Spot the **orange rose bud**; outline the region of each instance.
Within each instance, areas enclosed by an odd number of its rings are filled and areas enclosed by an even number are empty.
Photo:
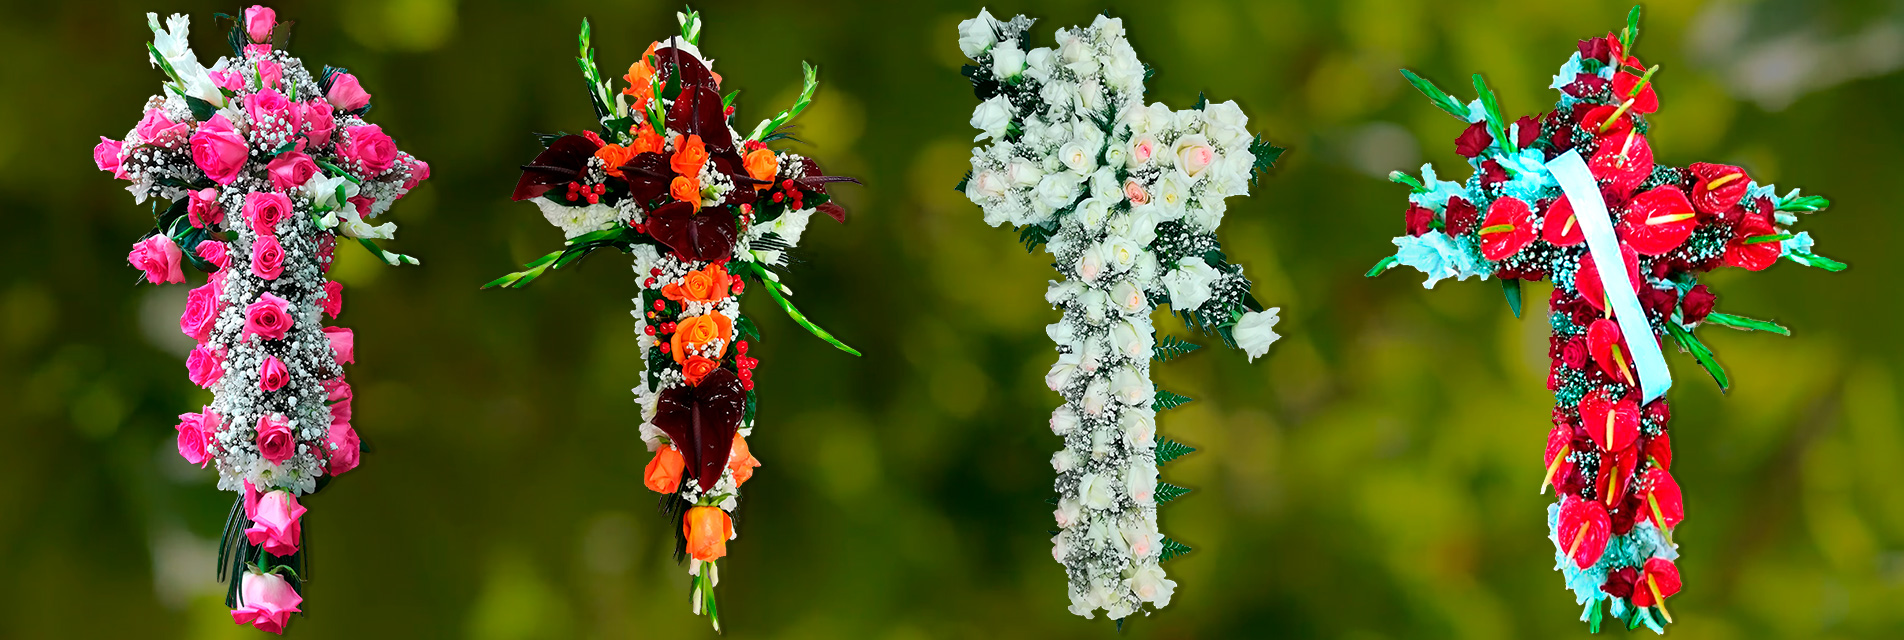
[[[737,487],[746,482],[753,474],[755,468],[762,466],[761,462],[752,456],[744,439],[737,432],[731,449],[728,466],[732,473]]]
[[[698,179],[684,176],[677,176],[670,182],[670,195],[676,200],[692,204],[694,211],[698,213],[702,206],[701,189]]]
[[[677,363],[685,363],[688,357],[688,351],[699,351],[709,343],[717,340],[721,340],[721,347],[712,355],[715,360],[724,357],[727,342],[731,340],[732,328],[732,320],[720,313],[710,313],[705,315],[688,318],[677,322],[675,331],[670,342],[670,351]]]
[[[728,297],[731,287],[730,276],[721,264],[713,264],[700,270],[688,272],[679,282],[665,285],[662,290],[663,297],[677,302],[688,301],[706,303],[711,303]]]
[[[699,356],[690,356],[683,364],[683,371],[686,381],[691,385],[698,385],[701,380],[718,368],[718,363],[713,360]]]
[[[694,559],[710,563],[726,555],[725,542],[733,537],[732,523],[729,515],[718,507],[706,506],[698,506],[689,509],[684,518],[684,532],[687,539],[687,550]]]
[[[779,161],[777,156],[772,150],[763,148],[748,153],[745,158],[744,165],[749,176],[757,180],[763,181],[767,184],[760,184],[753,186],[757,190],[763,190],[769,188],[777,175]]]
[[[670,159],[670,167],[679,175],[699,178],[698,177],[709,157],[702,139],[698,135],[686,136],[677,135],[675,141],[675,153]]]
[[[658,493],[669,494],[676,492],[679,488],[685,467],[684,457],[677,449],[670,445],[661,447],[656,453],[653,459],[647,464],[644,476],[644,483],[646,487]]]

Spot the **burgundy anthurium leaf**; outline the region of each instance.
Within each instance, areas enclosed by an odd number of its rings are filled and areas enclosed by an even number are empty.
[[[673,47],[658,48],[655,54],[658,61],[658,69],[665,73],[672,69],[679,68],[681,85],[685,89],[689,87],[704,87],[718,89],[718,84],[709,70],[697,59],[692,55]]]
[[[645,208],[669,192],[669,186],[674,174],[666,157],[658,153],[649,152],[640,154],[631,159],[620,168],[629,186],[631,197]]]
[[[600,146],[587,138],[579,135],[568,135],[557,139],[538,155],[532,163],[523,166],[523,172],[512,197],[516,202],[541,196],[554,187],[575,181]]]
[[[721,97],[715,89],[703,86],[685,88],[673,104],[667,116],[667,125],[669,129],[691,135],[698,135],[710,153],[733,150],[733,138],[726,125],[725,109]]]
[[[817,207],[818,211],[836,220],[836,222],[845,223],[846,213],[844,208],[836,203],[830,201]]]
[[[715,262],[730,258],[737,235],[735,221],[730,211],[724,208],[707,208],[697,214],[690,203],[673,202],[650,213],[646,222],[650,235],[683,257],[692,260]]]
[[[699,385],[674,387],[663,391],[659,397],[653,424],[664,432],[686,459],[688,468],[692,469],[697,483],[703,491],[710,490],[719,479],[726,466],[736,432],[744,413],[745,395],[738,378],[731,370],[720,368],[701,380]]]

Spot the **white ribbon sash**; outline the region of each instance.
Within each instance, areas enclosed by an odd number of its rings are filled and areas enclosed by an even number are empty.
[[[1626,269],[1607,206],[1596,181],[1587,165],[1576,150],[1571,150],[1546,164],[1547,168],[1566,194],[1595,262],[1613,314],[1630,349],[1643,394],[1643,405],[1665,394],[1672,384],[1671,375]]]

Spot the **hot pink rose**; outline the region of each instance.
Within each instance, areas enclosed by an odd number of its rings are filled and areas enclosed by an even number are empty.
[[[321,99],[315,99],[303,105],[303,123],[307,130],[307,136],[313,145],[321,145],[329,143],[336,127],[334,110],[330,103]]]
[[[280,414],[272,414],[261,417],[256,427],[256,443],[262,457],[274,464],[280,464],[292,457],[296,451],[296,440],[289,427],[289,420]]]
[[[112,172],[117,179],[127,179],[128,175],[124,172],[120,158],[123,142],[102,137],[92,153],[98,170]]]
[[[409,165],[408,177],[402,187],[406,190],[413,189],[423,181],[430,177],[430,164],[412,157],[407,157]]]
[[[275,23],[275,10],[259,5],[254,5],[244,10],[244,17],[246,30],[252,42],[259,43],[265,43],[270,42]]]
[[[288,135],[297,131],[303,110],[276,90],[268,86],[246,98],[246,110],[251,120],[255,135],[261,131],[281,132]]]
[[[281,86],[282,80],[282,67],[276,62],[269,60],[260,60],[255,63],[258,76],[262,87],[273,88]],[[293,116],[299,115],[294,112]]]
[[[300,612],[301,597],[285,579],[275,574],[263,574],[246,572],[241,588],[241,606],[231,611],[235,624],[250,624],[262,631],[281,635],[292,614]]]
[[[380,175],[389,169],[395,162],[398,151],[392,139],[381,131],[379,125],[359,125],[345,128],[343,140],[338,149],[339,154],[347,160],[357,162],[365,171],[361,177],[370,178]]]
[[[282,193],[260,192],[252,192],[246,195],[244,202],[244,216],[254,234],[261,236],[275,236],[278,223],[293,216],[293,205],[290,199]]]
[[[348,422],[351,418],[352,389],[342,376],[322,383],[327,393],[327,401],[333,422]]]
[[[332,104],[345,111],[354,111],[363,107],[369,103],[371,95],[363,89],[354,75],[347,73],[338,73],[333,76],[327,98]]]
[[[245,81],[242,73],[235,69],[220,71],[213,70],[207,72],[216,87],[236,92],[244,89]]]
[[[186,308],[181,316],[179,325],[182,333],[202,343],[207,340],[212,329],[219,311],[219,287],[215,284],[208,283],[192,290],[188,295]]]
[[[213,187],[189,192],[189,196],[187,213],[189,222],[196,228],[204,228],[223,221],[224,211],[217,199],[219,194],[218,190]]]
[[[190,141],[194,163],[213,181],[222,185],[228,185],[234,182],[246,163],[249,150],[242,136],[237,133],[228,119],[220,113],[201,125]]]
[[[222,270],[230,265],[227,247],[224,242],[211,240],[200,241],[194,250],[200,258],[217,266]]]
[[[324,327],[322,330],[331,343],[337,363],[340,365],[348,363],[354,363],[354,335],[351,329],[338,327]]]
[[[244,531],[248,540],[272,555],[282,557],[297,553],[301,529],[299,519],[308,510],[299,504],[295,496],[286,491],[276,490],[261,495],[252,511],[247,515],[254,525]]]
[[[220,417],[207,406],[202,413],[188,413],[179,415],[180,422],[175,428],[177,432],[177,445],[180,455],[189,463],[204,467],[212,457],[208,450],[220,425]]]
[[[259,381],[260,390],[267,392],[275,391],[281,389],[288,384],[290,375],[288,370],[281,360],[274,356],[266,356],[260,368]]]
[[[135,131],[144,144],[170,149],[174,149],[186,141],[189,127],[181,123],[175,123],[168,118],[158,109],[149,109]]]
[[[203,388],[209,388],[220,380],[223,374],[223,357],[206,344],[200,344],[191,351],[187,358],[188,376],[191,382]]]
[[[326,440],[326,445],[328,449],[327,470],[333,476],[340,475],[357,467],[360,459],[361,445],[359,437],[347,421],[339,421],[334,419],[329,428]]]
[[[341,293],[342,287],[341,283],[334,281],[326,281],[323,286],[323,295],[321,302],[323,312],[335,320],[341,312]]]
[[[257,301],[252,303],[246,307],[246,333],[272,340],[282,340],[295,321],[290,314],[288,301],[271,293],[262,293]]]
[[[272,186],[275,190],[284,191],[303,185],[317,173],[318,167],[309,155],[298,152],[290,152],[279,156],[271,161],[266,167]]]
[[[267,56],[274,50],[271,44],[249,44],[244,47],[244,56],[248,58],[255,58]]]
[[[277,279],[281,274],[285,254],[279,242],[275,236],[259,236],[253,244],[251,262],[251,271],[253,275],[268,281]]]
[[[134,245],[128,256],[129,263],[144,271],[148,282],[153,284],[186,282],[181,267],[182,253],[175,243],[166,235],[160,234],[145,238]]]

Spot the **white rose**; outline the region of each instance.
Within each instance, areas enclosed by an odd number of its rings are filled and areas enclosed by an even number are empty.
[[[1068,608],[1069,612],[1087,619],[1092,619],[1096,608],[1091,602],[1087,592],[1074,587],[1069,592],[1071,603]]]
[[[1083,229],[1090,230],[1094,233],[1103,226],[1111,214],[1111,206],[1112,202],[1092,197],[1081,202],[1072,218]]]
[[[1220,225],[1227,207],[1226,203],[1221,198],[1207,198],[1187,209],[1185,217],[1190,228],[1194,231],[1205,233],[1214,232]]]
[[[1202,118],[1206,126],[1231,129],[1247,129],[1248,119],[1234,100],[1218,103],[1206,104],[1202,112]]]
[[[1054,210],[1068,207],[1076,201],[1079,192],[1080,180],[1078,176],[1062,173],[1048,174],[1041,179],[1034,191],[1034,195],[1038,202]]]
[[[1154,562],[1147,562],[1137,568],[1127,583],[1132,592],[1141,600],[1150,603],[1157,608],[1167,607],[1174,593],[1177,583],[1167,578],[1163,570]]]
[[[1158,474],[1158,469],[1154,464],[1139,462],[1127,470],[1126,487],[1128,493],[1139,506],[1150,506],[1154,503]]]
[[[1048,281],[1048,287],[1045,298],[1050,305],[1058,305],[1076,298],[1084,289],[1083,284],[1070,280],[1063,281]]]
[[[1062,449],[1054,454],[1051,461],[1055,471],[1060,474],[1066,473],[1076,467],[1078,463],[1078,458],[1076,454],[1068,449]]]
[[[1039,48],[1029,51],[1026,55],[1026,74],[1042,83],[1049,84],[1052,71],[1056,66],[1054,58],[1054,52],[1048,48]]]
[[[1090,282],[1097,280],[1105,272],[1104,256],[1102,252],[1092,248],[1088,248],[1080,254],[1077,266],[1077,272],[1081,281]]]
[[[993,51],[993,67],[994,77],[1000,80],[1009,80],[1014,79],[1022,75],[1026,67],[1026,55],[1019,47],[1016,40],[1007,40],[996,47]]]
[[[1134,208],[1128,215],[1129,225],[1126,236],[1134,243],[1142,247],[1148,247],[1156,239],[1156,227],[1159,222],[1154,207]]]
[[[1058,535],[1054,536],[1051,540],[1053,544],[1053,549],[1052,553],[1054,560],[1061,564],[1065,564],[1071,549],[1071,546],[1067,538],[1068,534],[1061,531]]]
[[[1091,432],[1091,451],[1093,458],[1101,460],[1110,456],[1113,451],[1114,434],[1104,429],[1096,429]]]
[[[1153,384],[1132,367],[1122,367],[1116,373],[1111,387],[1115,398],[1120,402],[1126,405],[1137,406],[1149,404],[1153,399],[1155,393]]]
[[[1153,412],[1140,409],[1132,409],[1124,412],[1120,418],[1119,425],[1123,430],[1127,444],[1135,448],[1142,448],[1154,442],[1155,438],[1155,418]]]
[[[1089,178],[1089,191],[1092,198],[1102,200],[1108,203],[1115,203],[1123,200],[1123,193],[1122,184],[1117,177],[1116,172],[1112,167],[1118,165],[1110,164],[1096,170]]]
[[[1103,243],[1104,259],[1111,272],[1120,273],[1126,272],[1133,268],[1142,252],[1141,248],[1127,238],[1116,236],[1112,236]]]
[[[968,198],[982,206],[1002,199],[1007,193],[1009,186],[1003,176],[994,171],[986,170],[975,174],[968,186],[967,192]]]
[[[1124,37],[1124,28],[1121,18],[1112,18],[1099,13],[1093,20],[1092,27],[1098,30],[1100,39],[1112,40]]]
[[[1084,109],[1093,112],[1103,112],[1106,107],[1106,96],[1102,82],[1095,78],[1091,78],[1079,84],[1078,90],[1080,103]],[[1068,66],[1075,69],[1086,63],[1078,63]],[[1094,61],[1090,64],[1095,65]]]
[[[1126,546],[1134,558],[1141,559],[1148,558],[1159,554],[1161,550],[1161,534],[1151,527],[1140,521],[1125,522],[1120,528],[1120,533]]]
[[[1113,343],[1117,350],[1126,357],[1136,359],[1146,359],[1150,357],[1150,353],[1154,346],[1154,339],[1150,332],[1142,329],[1130,322],[1121,322],[1113,326],[1111,334]]]
[[[1137,282],[1142,283],[1145,288],[1149,288],[1151,284],[1155,279],[1160,268],[1156,255],[1150,252],[1144,252],[1138,262],[1130,272],[1130,276]]]
[[[1126,280],[1118,283],[1111,291],[1112,300],[1124,313],[1133,314],[1144,312],[1150,309],[1151,305],[1145,293],[1130,281]]]
[[[1113,142],[1105,148],[1103,155],[1103,162],[1106,167],[1123,167],[1128,165],[1128,153],[1125,142]],[[1115,176],[1113,172],[1112,178],[1115,180]]]
[[[1218,158],[1215,150],[1203,135],[1191,135],[1178,139],[1175,151],[1178,170],[1181,175],[1193,181],[1202,177]]]
[[[1070,433],[1080,425],[1080,419],[1075,410],[1071,409],[1069,405],[1064,405],[1053,411],[1050,423],[1051,429],[1055,435],[1064,436]]]
[[[1095,325],[1101,325],[1105,318],[1105,311],[1111,303],[1106,293],[1094,288],[1088,288],[1078,296],[1078,304],[1084,311],[1085,320]]]
[[[1070,345],[1074,343],[1076,339],[1075,327],[1071,323],[1061,320],[1061,321],[1047,325],[1046,329],[1048,337],[1055,343],[1063,345]]]
[[[1149,111],[1143,104],[1133,104],[1119,111],[1116,122],[1117,124],[1129,127],[1129,135],[1139,135],[1151,133],[1149,122]]]
[[[1097,378],[1087,384],[1080,404],[1085,414],[1095,417],[1103,415],[1111,401],[1109,384],[1104,378]]]
[[[1004,177],[1014,186],[1027,188],[1035,186],[1043,178],[1044,173],[1037,163],[1025,158],[1017,157],[1007,163]]]
[[[1081,347],[1079,369],[1086,373],[1095,373],[1103,364],[1110,354],[1110,349],[1104,338],[1088,338]]]
[[[1279,321],[1279,308],[1271,308],[1263,312],[1247,311],[1233,328],[1232,333],[1239,348],[1243,350],[1252,362],[1257,357],[1264,355],[1269,347],[1280,337],[1273,329]]]
[[[1144,66],[1127,44],[1121,43],[1125,46],[1116,47],[1104,71],[1108,85],[1122,91],[1133,91],[1141,88],[1146,74]]]
[[[1068,498],[1060,500],[1058,507],[1054,512],[1054,518],[1060,527],[1070,527],[1078,523],[1081,510],[1079,503],[1075,500]]]
[[[1172,307],[1180,312],[1194,311],[1202,306],[1212,295],[1211,284],[1219,274],[1216,270],[1198,257],[1187,257],[1180,261],[1178,268],[1164,275],[1163,282],[1171,300]]]
[[[1076,63],[1090,59],[1093,54],[1090,44],[1086,42],[1079,36],[1077,31],[1063,31],[1059,37],[1060,46],[1058,51],[1061,59],[1067,66]]]
[[[1065,112],[1075,111],[1081,102],[1080,88],[1073,82],[1055,79],[1040,87],[1039,96],[1049,105]]]
[[[1060,355],[1058,360],[1047,373],[1046,380],[1048,387],[1054,391],[1060,391],[1070,384],[1080,359],[1078,355],[1074,353]]]
[[[1106,617],[1113,620],[1121,620],[1135,613],[1135,607],[1126,599],[1120,597],[1106,604],[1104,608]]]
[[[1061,148],[1059,157],[1066,167],[1080,176],[1088,176],[1097,169],[1097,162],[1098,150],[1087,146],[1088,142],[1074,141]]]
[[[1135,136],[1130,140],[1126,163],[1129,168],[1138,169],[1148,166],[1155,160],[1161,150],[1161,143],[1153,136],[1147,133]]]
[[[1110,478],[1101,474],[1090,474],[1085,477],[1080,485],[1080,500],[1084,507],[1095,510],[1109,509],[1115,505],[1116,492],[1113,487],[1114,481]]]
[[[1167,212],[1183,212],[1188,201],[1189,191],[1184,178],[1177,172],[1165,172],[1160,177],[1151,195],[1152,200],[1163,210]],[[1160,155],[1159,158],[1175,158],[1169,155]]]
[[[1003,142],[1013,115],[1013,108],[1005,96],[999,95],[983,102],[976,108],[970,122],[971,126],[983,132],[974,138],[974,142],[981,141],[989,137]]]
[[[979,15],[973,19],[962,21],[959,26],[959,45],[962,51],[967,57],[975,60],[978,56],[991,49],[997,41],[997,32],[998,22],[983,8]]]

